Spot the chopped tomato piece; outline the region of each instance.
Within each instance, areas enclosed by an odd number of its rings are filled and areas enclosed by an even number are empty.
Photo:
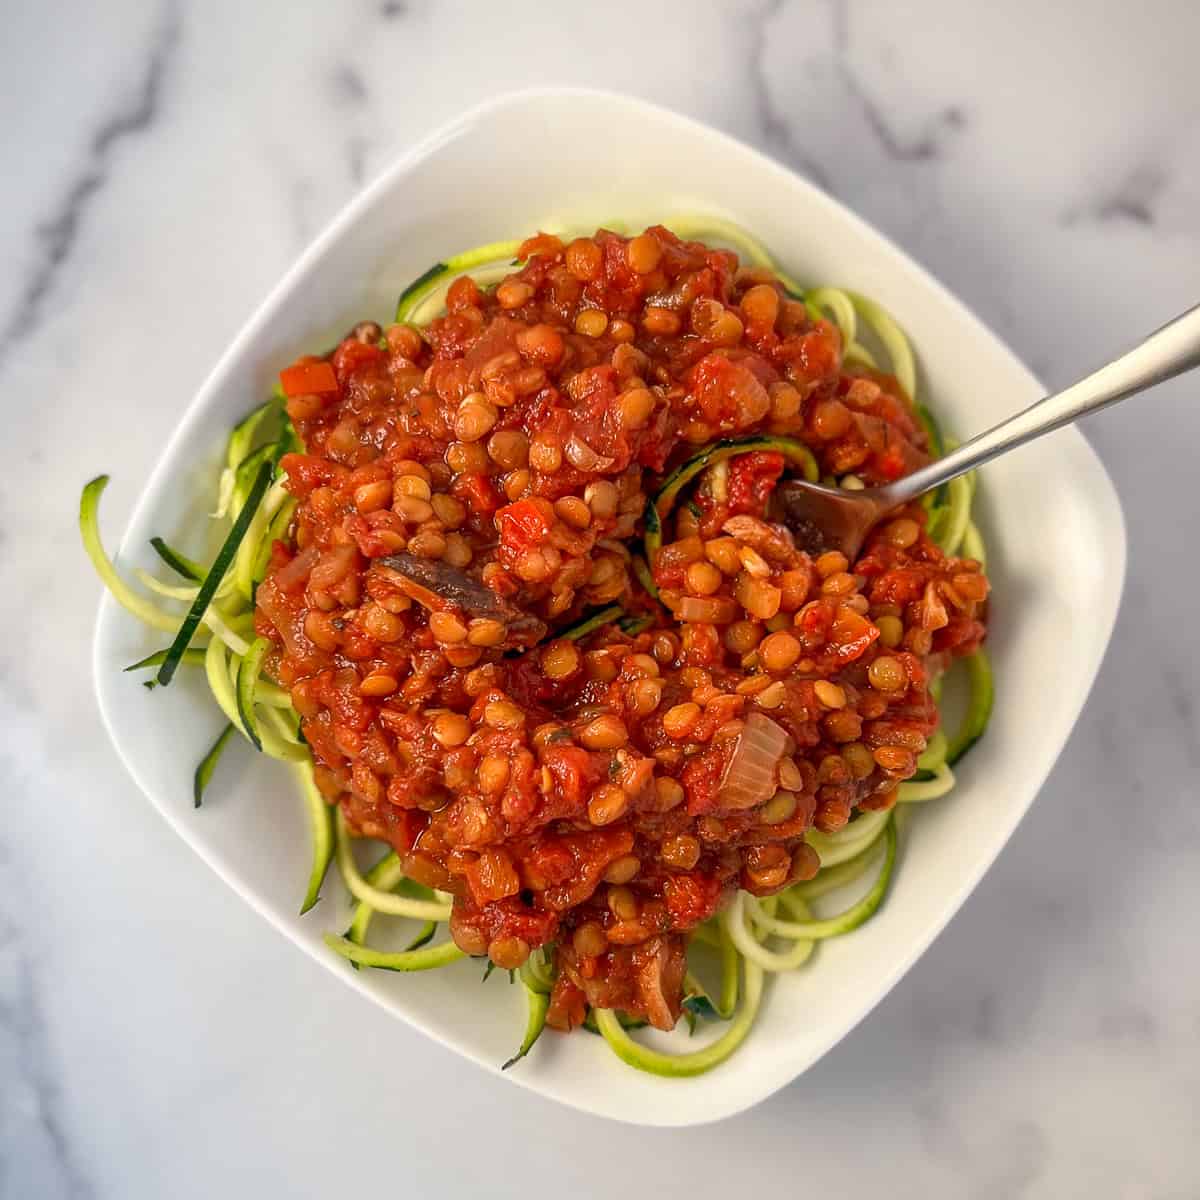
[[[487,476],[477,475],[459,476],[454,483],[454,493],[461,500],[468,504],[475,513],[492,514],[500,504],[500,496],[492,482]]]
[[[318,395],[334,393],[338,391],[338,382],[332,364],[321,360],[302,360],[280,372],[280,381],[284,396],[290,398],[301,395]]]
[[[552,255],[562,250],[562,242],[558,237],[540,231],[535,235],[525,240],[521,245],[518,251],[518,258],[524,261],[536,255]]]
[[[784,468],[783,455],[772,451],[741,455],[732,460],[729,468],[728,489],[728,506],[731,514],[762,514]]]
[[[349,338],[338,347],[333,356],[333,363],[337,378],[344,380],[362,365],[383,361],[384,356],[383,351],[375,344],[361,342],[355,338]]]
[[[536,545],[544,539],[550,530],[550,524],[543,513],[532,500],[522,500],[499,509],[496,515],[496,521],[499,527],[503,542],[515,548],[525,548]]]

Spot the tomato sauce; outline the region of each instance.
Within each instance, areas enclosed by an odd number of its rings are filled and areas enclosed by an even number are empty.
[[[513,968],[536,947],[553,943],[559,972],[549,1020],[562,1029],[577,1026],[589,1006],[618,1007],[666,1029],[679,1017],[686,932],[713,915],[738,887],[767,895],[819,869],[807,830],[838,831],[861,808],[889,806],[939,721],[928,685],[951,657],[971,652],[983,638],[987,582],[976,562],[944,557],[929,537],[919,505],[896,514],[874,533],[857,561],[799,550],[771,507],[785,457],[757,449],[704,472],[672,507],[652,569],[657,601],[638,578],[645,507],[672,467],[715,439],[754,434],[794,439],[810,448],[823,474],[870,484],[895,478],[926,462],[926,435],[891,377],[843,369],[838,330],[808,313],[768,272],[739,270],[735,256],[652,228],[631,240],[606,231],[565,244],[543,233],[523,245],[520,267],[489,291],[464,278],[450,287],[445,314],[423,329],[361,323],[324,359],[303,359],[282,373],[289,413],[305,449],[281,462],[298,509],[257,593],[256,628],[274,644],[268,671],[290,692],[316,763],[318,784],[358,833],[391,843],[412,879],[454,894],[451,934],[462,949]],[[583,615],[610,604],[641,621],[627,630],[614,621],[578,639],[565,635]]]

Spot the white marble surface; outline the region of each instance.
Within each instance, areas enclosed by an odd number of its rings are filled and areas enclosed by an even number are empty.
[[[885,230],[971,304],[1053,385],[1200,298],[1200,9],[1188,0],[973,3],[957,0],[748,3],[458,4],[387,0],[338,5],[108,2],[9,4],[0,54],[5,183],[0,195],[0,388],[7,429],[0,458],[0,1028],[0,1197],[406,1196],[515,1196],[552,1188],[587,1197],[643,1185],[660,1195],[727,1196],[737,1177],[779,1195],[1188,1198],[1200,1193],[1200,1029],[1195,912],[1200,909],[1196,593],[1198,382],[1184,380],[1094,420],[1088,429],[1126,502],[1132,556],[1125,606],[1093,699],[1039,802],[988,879],[919,966],[847,1042],[798,1082],[751,1113],[707,1130],[648,1132],[583,1118],[488,1077],[370,1007],[249,914],[165,827],[123,774],[100,728],[90,686],[89,643],[98,588],[78,548],[73,512],[80,483],[101,468],[113,472],[105,523],[112,537],[192,390],[271,283],[356,188],[429,127],[492,92],[538,81],[600,84],[635,92],[703,118],[797,166]]]

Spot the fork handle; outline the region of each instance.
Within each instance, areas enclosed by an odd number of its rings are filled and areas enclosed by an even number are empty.
[[[1059,392],[1046,397],[914,473],[892,483],[871,490],[871,495],[885,508],[897,507],[1020,445],[1192,369],[1200,365],[1200,304],[1158,329],[1131,350]]]

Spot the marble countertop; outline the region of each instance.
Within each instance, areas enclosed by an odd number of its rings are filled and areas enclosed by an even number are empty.
[[[90,685],[90,639],[98,588],[78,547],[74,508],[80,483],[101,468],[113,473],[104,522],[113,537],[188,398],[267,288],[354,191],[429,127],[493,92],[542,81],[626,89],[704,119],[795,166],[882,228],[972,305],[1049,384],[1061,384],[1200,297],[1200,8],[1186,0],[1133,4],[852,0],[752,3],[460,4],[381,0],[331,5],[55,1],[10,7],[0,58],[7,182],[0,196],[0,385],[8,431],[0,450],[0,614],[0,1196],[13,1199],[377,1195],[382,1185],[419,1198],[526,1195],[532,1180],[585,1197],[640,1185],[662,1195],[727,1196],[735,1174],[777,1191],[844,1196],[1191,1198],[1200,1187],[1194,1116],[1200,1101],[1200,966],[1192,914],[1200,909],[1196,593],[1198,381],[1185,379],[1092,420],[1087,428],[1126,505],[1132,558],[1122,614],[1094,695],[1044,793],[994,870],[921,963],[852,1036],[798,1082],[750,1113],[712,1128],[658,1133],[586,1119],[485,1075],[369,1006],[246,911],[159,819],[123,772],[101,729]]]

